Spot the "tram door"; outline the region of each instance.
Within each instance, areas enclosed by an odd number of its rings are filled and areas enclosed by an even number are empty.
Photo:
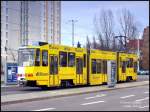
[[[121,80],[121,81],[125,81],[126,79],[126,61],[121,61],[120,63],[121,75],[120,73],[121,77],[120,76]]]
[[[50,83],[49,81],[50,85],[51,86],[58,86],[59,82],[58,75],[58,56],[56,55],[50,55],[50,59],[49,57],[50,61]]]
[[[81,58],[77,57],[76,60],[76,73],[77,77],[76,75],[77,79],[77,84],[82,84],[83,82],[83,58]]]

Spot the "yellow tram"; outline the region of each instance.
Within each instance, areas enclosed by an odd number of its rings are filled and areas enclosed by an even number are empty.
[[[107,61],[112,60],[116,62],[117,64],[117,81],[123,81],[136,80],[137,78],[137,73],[136,69],[137,65],[137,55],[133,54],[122,53],[116,52],[97,50],[93,50],[95,49],[88,50],[84,48],[78,48],[60,45],[49,44],[45,43],[42,43],[36,46],[32,45],[25,47],[23,47],[19,48],[18,73],[18,79],[19,85],[29,86],[46,87],[63,86],[84,85],[98,85],[100,84],[107,83],[108,79],[107,75]]]

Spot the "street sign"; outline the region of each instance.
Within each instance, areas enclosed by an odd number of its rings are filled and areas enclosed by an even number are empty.
[[[7,68],[7,73],[6,71],[7,77],[7,84],[17,84],[17,63],[7,63],[6,67],[7,66],[6,70]]]

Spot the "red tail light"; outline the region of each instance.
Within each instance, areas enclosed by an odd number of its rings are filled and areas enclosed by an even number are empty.
[[[22,74],[17,74],[17,77],[22,77]]]
[[[33,74],[28,74],[28,77],[33,77]]]

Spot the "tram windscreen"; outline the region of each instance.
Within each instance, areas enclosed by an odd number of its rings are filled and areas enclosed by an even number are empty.
[[[34,66],[35,58],[35,49],[27,48],[25,49],[19,49],[18,53],[19,57],[18,58],[18,62],[19,66]]]

